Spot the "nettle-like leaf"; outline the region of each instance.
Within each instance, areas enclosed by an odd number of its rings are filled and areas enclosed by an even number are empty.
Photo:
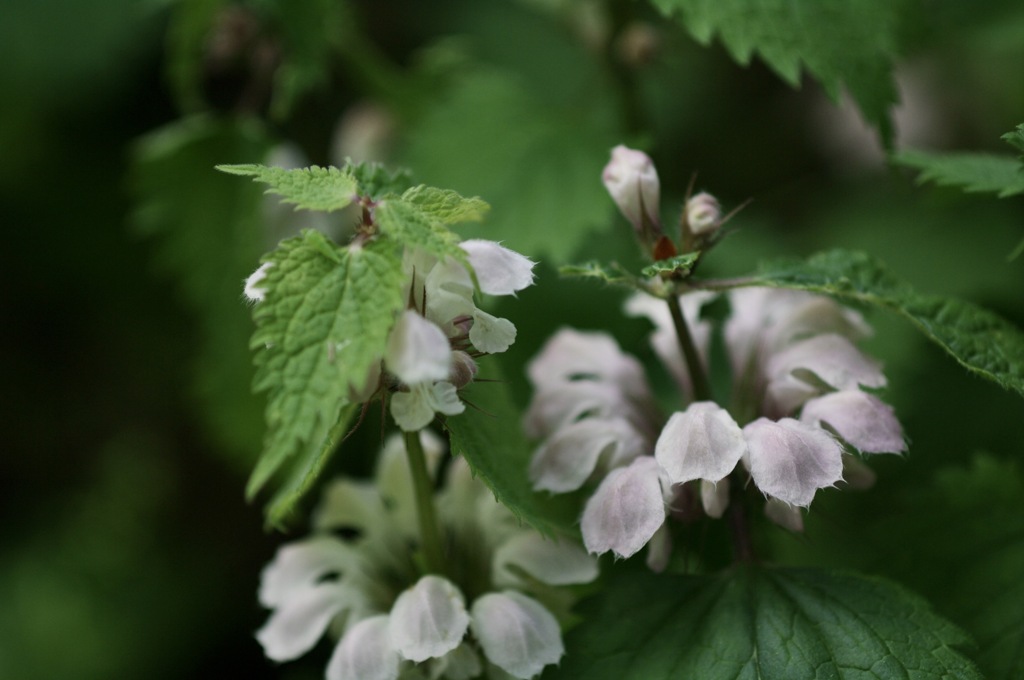
[[[283,203],[295,204],[296,208],[329,212],[342,209],[352,203],[356,197],[357,183],[356,179],[348,169],[340,169],[333,167],[322,168],[317,166],[295,169],[286,169],[255,164],[244,164],[240,165],[217,165],[217,169],[230,174],[254,177],[253,181],[264,183],[270,186],[266,193],[281,195]]]
[[[388,195],[399,195],[411,187],[413,183],[411,172],[407,169],[401,168],[394,170],[390,170],[382,164],[375,162],[367,162],[353,163],[348,158],[346,168],[356,180],[361,194],[374,200],[378,200]]]
[[[251,340],[258,368],[254,388],[268,393],[267,432],[264,451],[249,482],[248,495],[254,495],[285,462],[304,452],[321,447],[349,400],[350,389],[362,389],[381,360],[387,337],[404,302],[401,291],[403,279],[400,249],[392,241],[374,240],[360,247],[338,248],[318,232],[310,231],[284,242],[263,261],[271,263],[264,283],[267,297],[253,309],[257,328]]]
[[[490,488],[497,500],[505,505],[519,518],[549,536],[569,532],[574,519],[572,506],[567,497],[551,499],[533,492],[526,472],[533,450],[520,427],[522,409],[516,406],[496,362],[492,360],[481,367],[480,377],[488,380],[475,382],[464,390],[463,397],[469,407],[464,413],[447,419],[446,426],[450,436],[452,454],[463,456],[476,476]]]
[[[894,163],[920,170],[918,183],[934,182],[938,185],[960,187],[967,192],[992,192],[1003,198],[1024,193],[1024,156],[1018,157],[977,153],[930,153],[917,150],[905,150],[891,156]],[[1004,140],[1019,150],[1024,151],[1024,123],[1015,130],[1002,136]]]
[[[466,198],[454,191],[438,189],[424,185],[419,185],[408,190],[402,195],[402,200],[414,205],[430,217],[444,224],[451,224],[469,221],[482,221],[491,207],[487,203],[478,197]]]
[[[653,277],[662,274],[667,274],[684,273],[689,272],[700,257],[700,252],[694,252],[692,253],[686,253],[663,260],[659,260],[645,267],[641,271],[642,275],[646,277]]]
[[[856,3],[839,0],[652,0],[663,13],[676,16],[698,42],[707,45],[717,33],[732,57],[742,65],[747,65],[755,52],[784,80],[792,86],[799,86],[801,66],[805,67],[822,85],[831,98],[836,99],[845,85],[867,118],[879,126],[884,138],[892,136],[888,110],[898,99],[892,75],[893,59],[897,46],[899,4],[888,0],[862,0]]]
[[[1024,396],[1024,333],[998,315],[961,300],[918,294],[910,286],[893,276],[883,264],[864,253],[836,250],[818,254],[805,261],[787,261],[769,264],[745,284],[798,289],[827,294],[846,300],[884,308],[903,316],[966,368]]]
[[[577,609],[584,622],[567,634],[566,655],[559,669],[544,676],[551,679],[610,678],[625,680],[663,680],[695,677],[704,680],[812,680],[831,678],[934,680],[981,680],[981,673],[954,647],[968,644],[967,635],[935,614],[925,600],[890,582],[846,572],[804,569],[775,569],[741,566],[719,576],[660,576],[636,569],[621,569],[603,593],[583,602]]]
[[[640,288],[637,278],[617,263],[603,263],[592,260],[583,263],[564,265],[559,268],[559,274],[565,277],[587,279],[596,279],[611,285],[621,286],[635,291]]]
[[[374,210],[374,218],[382,234],[393,238],[407,247],[419,248],[434,255],[440,259],[452,257],[463,263],[468,263],[467,254],[459,247],[460,239],[455,233],[446,228],[442,222],[423,210],[417,205],[402,198],[388,198],[378,203]]]

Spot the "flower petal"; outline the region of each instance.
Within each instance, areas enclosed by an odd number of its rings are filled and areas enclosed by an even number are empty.
[[[558,623],[552,614],[538,602],[515,591],[507,591],[500,593],[488,593],[478,598],[473,604],[471,610],[471,629],[489,661],[516,678],[526,679],[535,676],[547,665],[555,663],[564,655],[564,649]]]
[[[448,339],[439,327],[412,310],[406,310],[399,317],[389,336],[385,362],[388,369],[407,385],[446,379],[449,375],[451,364],[451,349]]]
[[[746,444],[742,431],[728,412],[713,402],[694,402],[683,412],[673,414],[663,430],[655,446],[655,458],[665,471],[671,483],[683,483],[698,479],[717,481],[727,476],[735,467],[746,451]]]
[[[255,303],[263,301],[267,292],[265,288],[259,285],[267,276],[267,270],[273,266],[273,262],[266,262],[259,266],[246,280],[244,286],[244,296],[251,302]]]
[[[338,582],[325,582],[316,585],[292,591],[287,600],[279,604],[263,627],[256,633],[256,637],[262,646],[267,657],[275,661],[287,661],[298,657],[311,649],[323,634],[334,617],[346,608],[362,603],[358,592]]]
[[[623,145],[618,145],[612,151],[610,161],[602,171],[602,180],[607,190],[622,213],[637,229],[641,229],[644,214],[653,225],[661,224],[659,218],[660,182],[657,172],[649,156],[642,151],[631,149]]]
[[[671,556],[672,544],[671,532],[667,523],[663,523],[661,527],[656,531],[647,545],[647,553],[645,562],[649,569],[656,573],[662,573],[667,567]]]
[[[434,411],[447,415],[457,415],[461,413],[465,410],[465,406],[459,399],[456,388],[450,382],[437,382],[430,387],[429,392],[430,397],[429,402]]]
[[[666,519],[665,503],[660,477],[660,469],[653,457],[643,456],[634,460],[629,467],[614,469],[602,482],[585,506],[581,521],[581,529],[585,545],[589,552],[600,554],[610,550],[620,557],[627,558],[639,551],[651,538]]]
[[[790,505],[776,498],[769,498],[766,503],[765,508],[765,515],[774,523],[795,533],[802,533],[804,529],[803,517],[800,508],[795,506]]]
[[[378,490],[374,484],[342,478],[330,482],[323,492],[322,499],[313,514],[313,525],[316,529],[330,531],[340,529],[352,529],[362,532],[387,531],[382,522],[385,509]]]
[[[627,395],[641,401],[650,399],[650,392],[642,365],[636,358],[621,351],[615,340],[609,334],[598,332],[584,332],[569,328],[562,328],[547,340],[539,353],[528,364],[527,373],[535,388],[540,389],[575,380],[590,380],[616,385]]]
[[[399,595],[390,611],[389,628],[391,643],[403,657],[416,662],[445,655],[460,644],[466,632],[469,620],[461,592],[448,580],[434,575],[428,575],[421,578],[416,584]]]
[[[389,644],[389,617],[385,615],[378,615],[360,621],[347,631],[333,652],[326,670],[326,680],[397,680],[399,673],[400,656]]]
[[[593,582],[599,572],[596,560],[578,545],[567,540],[548,539],[534,531],[522,531],[501,544],[495,552],[492,564],[492,579],[496,585],[511,587],[521,585],[522,579],[515,571],[520,570],[543,583],[553,586]]]
[[[537,449],[530,463],[529,474],[534,489],[562,493],[580,488],[594,472],[603,456],[608,459],[609,467],[617,467],[644,453],[647,443],[642,435],[627,421],[621,418],[598,419],[588,418],[569,424],[555,432]]]
[[[864,453],[903,452],[907,450],[901,426],[892,408],[874,396],[859,390],[847,390],[828,394],[808,401],[803,408],[800,420],[808,424],[818,426],[823,422],[827,423],[846,441]]]
[[[498,318],[477,309],[472,314],[474,322],[469,332],[469,338],[475,348],[487,354],[504,353],[514,342],[516,337],[516,328],[508,319]]]
[[[745,426],[743,431],[748,443],[750,471],[755,483],[762,492],[790,504],[805,507],[809,505],[817,489],[831,486],[842,479],[842,446],[825,431],[789,418],[776,421],[761,418]]]
[[[324,576],[350,568],[357,559],[356,553],[351,548],[332,536],[324,536],[287,544],[279,548],[272,562],[267,565],[262,572],[259,593],[259,601],[264,607],[271,608],[286,604],[291,598],[293,593],[304,591],[318,583]]]
[[[878,363],[864,355],[846,337],[831,333],[811,337],[795,343],[769,359],[767,372],[771,379],[781,378],[802,370],[812,373],[833,388],[840,390],[856,390],[860,385],[876,388],[885,386],[886,381]]]
[[[536,439],[546,437],[584,416],[603,419],[615,416],[622,416],[635,425],[641,416],[635,407],[618,388],[612,385],[587,381],[577,381],[546,389],[535,393],[524,417],[523,425],[528,437]]]
[[[396,423],[402,430],[408,432],[420,430],[430,424],[434,417],[435,411],[431,402],[432,397],[430,391],[432,386],[423,383],[412,386],[408,392],[395,392],[390,399],[390,412]]]
[[[460,242],[460,247],[467,253],[482,292],[491,295],[510,295],[533,284],[534,277],[532,270],[536,264],[519,253],[506,248],[495,242],[486,240],[473,239]]]
[[[471,680],[478,677],[483,672],[483,665],[479,655],[471,645],[464,642],[453,650],[438,660],[435,672],[447,680]],[[439,677],[432,673],[431,677]]]
[[[705,479],[701,481],[701,500],[704,511],[709,517],[717,519],[721,518],[727,508],[729,503],[730,481],[729,477],[725,477],[716,483]]]

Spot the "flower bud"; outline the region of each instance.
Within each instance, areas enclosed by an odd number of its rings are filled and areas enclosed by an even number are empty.
[[[631,222],[639,234],[646,232],[645,221],[657,231],[661,228],[658,216],[658,209],[660,197],[660,185],[658,175],[652,161],[645,153],[619,145],[612,150],[611,160],[604,168],[602,178],[604,185],[624,216]]]
[[[712,233],[717,230],[721,223],[721,212],[720,205],[715,196],[702,192],[690,198],[687,202],[685,210],[685,217],[690,233],[698,236]]]
[[[474,379],[478,369],[476,362],[466,352],[460,351],[453,351],[451,354],[451,368],[448,380],[458,389],[463,388]]]

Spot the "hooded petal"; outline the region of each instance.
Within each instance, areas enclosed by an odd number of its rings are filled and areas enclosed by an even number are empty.
[[[412,310],[405,310],[396,323],[389,336],[385,362],[388,369],[407,385],[446,379],[449,375],[451,364],[451,349],[448,339],[439,327]]]
[[[627,558],[639,551],[651,538],[666,519],[665,502],[660,477],[660,468],[653,457],[643,456],[634,460],[629,467],[615,469],[605,478],[586,504],[581,521],[581,529],[585,545],[589,552],[600,554],[611,550],[619,557]]]
[[[420,430],[430,424],[434,417],[435,411],[432,405],[431,385],[421,383],[412,386],[408,392],[397,392],[392,395],[390,401],[390,412],[396,423],[402,430],[408,432]]]
[[[505,351],[514,343],[516,336],[516,328],[509,320],[492,316],[478,309],[473,312],[473,324],[469,332],[469,338],[475,348],[489,354],[501,353]]]
[[[353,549],[332,536],[323,536],[287,544],[279,549],[272,562],[267,565],[262,572],[259,593],[259,601],[264,607],[271,608],[285,605],[291,598],[294,593],[306,591],[328,574],[341,572],[351,567],[358,559]]]
[[[378,489],[370,483],[341,478],[330,482],[323,492],[322,499],[313,514],[313,525],[316,529],[330,531],[340,529],[352,529],[365,533],[386,531],[386,526],[383,522],[385,508]]]
[[[438,382],[429,387],[430,404],[434,411],[447,415],[457,415],[461,413],[465,410],[465,406],[459,399],[456,388],[450,382]]]
[[[650,392],[642,366],[636,358],[621,351],[615,340],[609,334],[598,332],[584,332],[569,328],[562,328],[546,341],[541,351],[528,363],[527,372],[534,387],[540,389],[575,380],[591,380],[618,386],[627,395],[641,401],[650,399]]]
[[[717,481],[727,476],[741,459],[746,451],[746,444],[742,431],[727,411],[712,402],[694,402],[683,412],[673,414],[663,430],[655,446],[655,458],[666,472],[671,483],[682,483],[698,479]]]
[[[587,381],[570,382],[535,393],[524,418],[524,428],[530,438],[539,439],[545,437],[585,416],[595,418],[607,418],[620,415],[635,425],[640,416],[635,407],[618,388],[612,385]]]
[[[657,172],[650,158],[644,152],[631,149],[623,145],[618,145],[612,151],[611,158],[601,174],[604,185],[621,212],[634,226],[637,230],[641,229],[644,215],[654,225],[661,224],[658,217],[660,194],[660,184]]]
[[[743,431],[748,444],[750,471],[755,483],[762,492],[790,504],[805,507],[809,505],[817,489],[831,486],[842,479],[842,446],[825,431],[788,418],[776,421],[761,418],[745,426]]]
[[[548,539],[534,531],[522,531],[503,543],[495,552],[492,564],[492,580],[499,586],[513,587],[522,584],[522,579],[515,571],[520,570],[543,583],[554,586],[592,582],[598,575],[597,561],[578,545],[567,540]]]
[[[532,599],[515,591],[506,591],[501,593],[488,593],[477,599],[471,607],[471,629],[489,661],[516,678],[528,679],[538,674],[547,665],[556,663],[565,654],[558,623],[554,617],[544,606]]]
[[[338,582],[325,582],[290,592],[288,600],[279,604],[263,627],[256,633],[256,637],[262,646],[267,657],[275,661],[287,661],[298,657],[311,649],[324,633],[332,619],[346,608],[362,603],[356,591]]]
[[[805,423],[816,426],[826,423],[831,427],[846,441],[864,453],[903,452],[907,450],[901,426],[892,408],[874,396],[859,390],[847,390],[828,394],[808,401],[803,408],[800,420]]]
[[[469,623],[469,619],[461,592],[448,580],[434,575],[423,576],[414,586],[398,596],[389,614],[389,629],[391,644],[404,658],[417,662],[443,656],[461,644]]]
[[[562,493],[580,488],[594,472],[603,456],[607,459],[610,468],[627,463],[644,452],[648,444],[645,439],[627,420],[620,418],[599,419],[587,418],[570,424],[555,432],[538,448],[531,461],[529,473],[534,489]]]
[[[730,480],[728,476],[716,482],[709,481],[706,479],[701,480],[701,500],[704,511],[708,516],[717,519],[722,517],[729,504]]]
[[[385,615],[378,615],[360,621],[347,631],[335,649],[327,666],[326,675],[327,680],[397,680],[399,673],[400,656],[389,644],[389,617]]]
[[[536,264],[524,256],[493,241],[473,239],[461,242],[460,247],[467,253],[482,292],[491,295],[510,295],[531,285],[534,278],[532,270]]]
[[[828,385],[839,390],[853,390],[861,386],[877,388],[885,386],[886,381],[878,363],[864,355],[847,338],[833,333],[814,336],[795,343],[772,357],[768,363],[767,372],[771,379],[781,378],[800,371],[810,372]]]

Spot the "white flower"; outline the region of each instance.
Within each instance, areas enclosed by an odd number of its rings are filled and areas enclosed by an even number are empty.
[[[612,150],[610,162],[604,168],[602,178],[604,185],[622,213],[633,225],[637,231],[644,231],[643,223],[645,219],[652,225],[657,226],[661,223],[658,216],[660,196],[660,184],[657,172],[650,158],[645,153],[619,145]]]
[[[491,241],[473,239],[461,242],[460,247],[467,253],[482,292],[491,295],[510,295],[531,285],[534,279],[532,271],[535,263],[522,255]]]
[[[611,551],[620,557],[627,558],[638,552],[664,523],[666,516],[666,493],[661,478],[662,472],[653,457],[643,456],[636,459],[627,467],[615,469],[609,473],[585,505],[581,521],[581,529],[585,546],[589,552],[598,554]]]
[[[389,336],[385,362],[388,369],[408,386],[446,379],[450,373],[451,363],[451,350],[448,339],[438,327],[412,310],[406,310],[399,317]]]
[[[893,409],[873,395],[857,390],[846,390],[827,394],[808,401],[801,410],[800,421],[819,427],[822,423],[827,424],[847,442],[864,453],[902,452],[907,450],[901,426],[895,416]]]
[[[655,448],[655,458],[665,471],[671,483],[681,483],[699,479],[716,482],[726,477],[747,452],[747,446],[742,431],[728,412],[713,402],[694,402],[683,412],[673,414],[662,431]]]
[[[553,587],[590,581],[597,577],[597,564],[581,547],[567,541],[548,540],[521,525],[470,472],[462,459],[453,460],[436,504],[453,562],[468,554],[483,569],[492,587],[467,603],[463,590],[453,579],[439,574],[420,574],[413,559],[418,537],[410,472],[400,464],[405,451],[400,438],[390,438],[378,463],[376,484],[341,480],[331,485],[313,520],[318,533],[307,540],[283,546],[263,574],[259,601],[274,611],[257,636],[269,658],[283,662],[305,653],[328,631],[341,634],[327,667],[327,680],[395,680],[422,664],[424,676],[465,680],[498,670],[518,678],[531,678],[565,654],[559,624],[542,599],[554,595]],[[436,468],[441,451],[438,441],[425,433],[421,436],[430,469]],[[350,529],[350,538],[339,538],[332,532],[337,529]],[[524,594],[539,583],[545,585],[535,597]],[[565,594],[558,595],[560,604],[565,606]]]
[[[687,201],[685,209],[686,223],[691,233],[695,235],[702,235],[712,233],[721,225],[721,212],[720,205],[715,197],[705,192],[701,192],[693,196]]]
[[[829,487],[842,479],[842,446],[825,431],[789,418],[773,421],[766,418],[760,418],[744,427],[743,433],[747,442],[750,473],[756,485],[762,492],[792,505],[807,507],[818,489]]]

